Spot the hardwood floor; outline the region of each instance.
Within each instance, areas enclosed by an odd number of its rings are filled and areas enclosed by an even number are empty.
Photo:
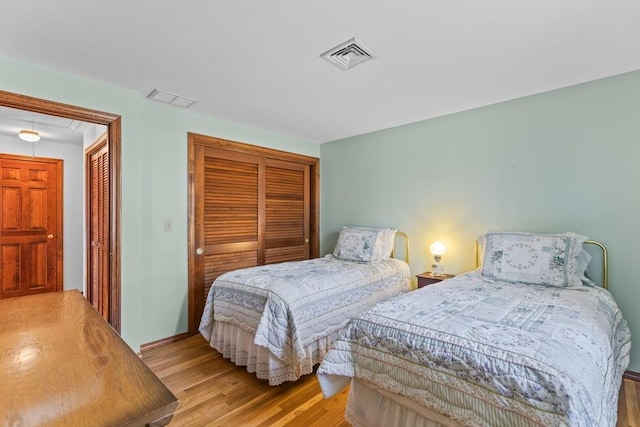
[[[632,381],[624,378],[619,397],[618,410],[618,418],[616,427],[640,427],[640,382]]]
[[[295,382],[290,382],[271,388],[266,381],[258,380],[254,374],[249,374],[244,367],[237,367],[209,346],[199,334],[190,338],[142,352],[142,360],[181,401],[168,427],[189,426],[216,426],[233,427],[237,426],[340,427],[350,426],[343,418],[348,389],[330,399],[324,399],[314,375],[308,375]],[[640,427],[640,383],[624,379],[620,394],[617,427]]]
[[[315,376],[308,375],[295,382],[288,382],[276,387],[269,386],[268,382],[257,379],[255,375],[225,359],[200,336],[196,336],[143,352],[142,359],[147,365],[178,398],[180,402],[169,427],[186,426],[265,426],[346,427],[350,425],[342,419],[348,391],[344,391],[330,399],[324,400]]]

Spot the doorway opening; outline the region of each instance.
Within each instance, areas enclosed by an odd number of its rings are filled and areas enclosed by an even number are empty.
[[[107,126],[106,137],[108,141],[108,148],[109,164],[107,169],[108,177],[106,181],[109,188],[109,201],[105,210],[106,228],[108,235],[107,261],[108,277],[107,285],[108,301],[106,319],[119,334],[121,329],[121,270],[120,247],[121,223],[121,117],[118,115],[14,93],[4,91],[0,91],[0,106],[87,122]]]

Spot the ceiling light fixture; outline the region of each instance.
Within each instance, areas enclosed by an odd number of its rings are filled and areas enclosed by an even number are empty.
[[[38,132],[33,130],[24,130],[24,129],[19,131],[19,138],[25,141],[30,142],[36,142],[40,140],[40,136]]]

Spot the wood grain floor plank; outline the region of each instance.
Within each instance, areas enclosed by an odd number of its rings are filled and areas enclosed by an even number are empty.
[[[625,388],[625,381],[624,379],[622,384],[619,397],[617,417],[617,423],[616,427],[629,426],[629,418],[627,413],[626,398],[624,390]]]
[[[142,360],[181,401],[168,427],[216,426],[227,427],[243,426],[318,427],[349,427],[344,418],[344,410],[347,402],[348,388],[329,399],[324,399],[315,375],[307,375],[295,382],[288,382],[275,387],[270,387],[266,381],[260,380],[246,370],[225,359],[200,336],[196,336],[142,352]],[[624,378],[619,398],[617,427],[640,427],[640,383]]]
[[[639,395],[637,391],[639,387],[637,383],[624,379],[623,384],[624,392],[625,398],[624,398],[627,410],[628,425],[632,427],[640,427],[640,410],[638,402],[639,402]]]

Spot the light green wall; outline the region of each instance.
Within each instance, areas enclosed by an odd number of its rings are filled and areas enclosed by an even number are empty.
[[[331,252],[340,228],[345,225],[394,226],[408,233],[411,239],[411,268],[414,275],[429,269],[428,245],[435,240],[443,240],[449,249],[442,259],[447,272],[460,273],[474,268],[474,244],[476,237],[488,229],[551,232],[575,231],[606,243],[610,256],[610,288],[631,328],[633,347],[630,369],[640,373],[640,194],[640,72],[634,72],[447,116],[328,143],[321,145],[321,251]]]
[[[122,123],[122,337],[136,352],[142,344],[185,332],[188,326],[187,313],[187,132],[194,132],[312,156],[319,157],[319,145],[303,140],[218,119],[198,115],[189,111],[165,105],[146,99],[146,95],[99,82],[0,56],[0,89],[121,115]],[[163,232],[163,219],[173,219],[173,232]],[[76,287],[65,283],[65,288]]]
[[[141,344],[184,332],[187,328],[187,158],[186,132],[201,133],[321,158],[321,216],[322,252],[332,249],[338,229],[345,225],[395,225],[411,235],[412,273],[428,270],[427,246],[432,240],[441,239],[449,246],[443,261],[448,272],[459,273],[473,268],[473,241],[488,228],[556,232],[574,230],[605,242],[610,250],[612,291],[631,326],[634,344],[640,341],[640,71],[418,123],[320,145],[303,140],[200,115],[147,100],[143,94],[0,56],[0,89],[122,115],[122,336],[136,352]],[[640,373],[640,352],[635,344],[630,369]],[[173,219],[173,232],[163,233],[163,219]]]

